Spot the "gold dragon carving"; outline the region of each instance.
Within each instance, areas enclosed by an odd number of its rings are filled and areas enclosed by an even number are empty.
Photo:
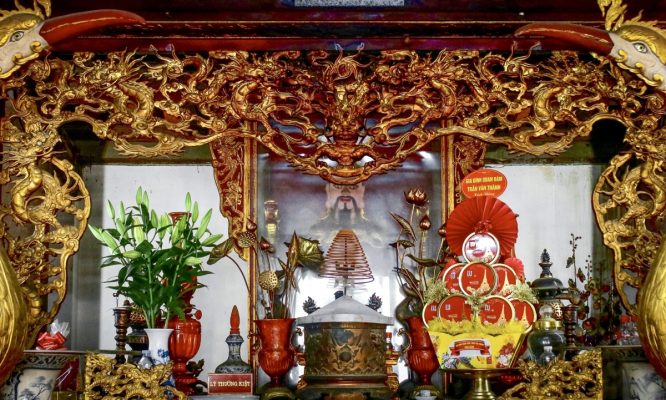
[[[189,398],[173,387],[166,387],[161,384],[168,380],[172,371],[172,363],[156,365],[149,369],[144,369],[131,363],[117,364],[114,358],[98,354],[87,354],[84,379],[84,395],[86,400],[157,399],[168,399],[177,398],[181,400]]]
[[[614,278],[623,303],[632,314],[636,312],[636,303],[628,297],[629,287],[640,288],[645,278],[663,235],[666,204],[666,175],[663,167],[666,138],[663,126],[664,92],[666,84],[666,31],[659,28],[655,21],[641,21],[641,15],[630,19],[626,17],[627,6],[620,0],[598,0],[599,5],[605,17],[605,30],[572,24],[556,23],[536,23],[520,28],[516,34],[520,36],[535,35],[554,37],[583,46],[593,51],[598,59],[612,58],[614,66],[630,72],[626,81],[613,83],[611,90],[624,92],[631,86],[636,87],[630,78],[637,77],[653,88],[657,88],[644,105],[655,112],[654,116],[632,111],[638,104],[631,96],[617,104],[621,107],[628,107],[630,111],[618,119],[627,127],[625,142],[629,145],[629,149],[617,155],[600,178],[593,193],[593,202],[598,223],[603,234],[604,243],[614,251]],[[655,309],[649,305],[648,313]],[[666,287],[666,282],[660,286]]]
[[[662,112],[658,111],[659,119],[647,118],[643,115],[637,115],[631,120],[622,119],[627,129],[625,140],[632,148],[614,157],[598,181],[593,194],[594,209],[606,244],[614,251],[614,277],[624,304],[639,316],[638,329],[646,355],[661,375],[666,377],[666,322],[663,317],[663,300],[666,296],[666,277],[664,273],[663,250],[656,259],[657,249],[664,238],[666,210],[666,172],[663,165],[666,160],[666,133],[663,127]],[[605,30],[568,24],[531,24],[520,29],[518,34],[537,34],[560,38],[581,44],[600,54],[612,57],[617,66],[632,73],[650,86],[658,88],[662,98],[653,97],[651,107],[662,111],[666,86],[666,31],[659,28],[655,22],[641,20],[641,14],[631,19],[626,17],[627,6],[619,0],[598,0],[605,17]],[[640,288],[637,304],[629,302],[626,287]]]
[[[256,195],[254,191],[255,185],[256,157],[256,142],[248,138],[222,137],[210,143],[212,163],[215,174],[215,179],[220,195],[220,210],[229,220],[229,230],[231,237],[238,238],[241,233],[247,231],[247,224],[256,220],[254,205]],[[250,255],[249,250],[237,246],[236,251],[247,261]]]
[[[70,61],[53,57],[34,61],[17,76],[4,80],[3,86],[42,111],[37,115],[20,115],[20,121],[52,128],[73,120],[85,121],[98,136],[112,141],[120,152],[132,156],[176,154],[186,147],[212,143],[223,137],[249,138],[258,141],[299,169],[337,183],[353,183],[397,167],[405,157],[438,137],[459,133],[484,141],[506,145],[510,150],[539,155],[556,155],[567,149],[574,140],[588,135],[596,121],[606,118],[617,119],[627,125],[629,146],[647,148],[659,138],[654,132],[665,111],[663,94],[604,58],[589,58],[563,51],[529,63],[530,54],[505,56],[458,51],[423,54],[411,51],[345,54],[316,51],[251,54],[240,52],[212,52],[207,57],[196,55],[114,53],[105,55],[76,53]],[[639,280],[617,280],[622,293],[625,285],[638,286]],[[659,154],[648,149],[644,157],[653,158]],[[616,257],[625,261],[624,252]]]
[[[4,382],[13,370],[15,365],[21,360],[22,354],[21,350],[26,346],[26,334],[28,325],[26,305],[22,295],[22,291],[6,252],[3,246],[0,246],[0,300],[0,334],[0,368],[0,382]]]
[[[520,362],[519,368],[526,381],[518,384],[506,391],[503,395],[499,396],[497,400],[516,400],[520,399],[541,400],[559,400],[563,399],[580,400],[602,400],[603,394],[602,358],[601,349],[595,349],[579,355],[575,356],[572,361],[557,360],[545,366],[540,366],[533,362]]]
[[[18,99],[13,104],[15,113],[2,122],[2,170],[0,174],[0,184],[7,187],[10,200],[7,204],[0,205],[0,233],[22,289],[28,308],[28,328],[26,344],[31,345],[41,327],[51,322],[55,317],[66,292],[67,272],[67,260],[78,250],[80,238],[86,228],[90,209],[90,197],[81,177],[69,161],[58,157],[63,151],[57,127],[41,124],[31,119],[21,121],[21,114],[32,114],[31,104]],[[20,122],[30,122],[24,126]],[[48,296],[52,300],[47,304]]]
[[[538,155],[556,155],[567,149],[574,140],[588,135],[596,121],[606,118],[618,119],[628,127],[627,143],[634,148],[646,148],[644,156],[651,159],[660,154],[649,149],[660,139],[654,132],[665,111],[663,95],[605,58],[586,58],[570,52],[558,52],[530,64],[529,55],[507,56],[461,51],[443,51],[434,55],[408,51],[346,54],[315,51],[303,54],[296,52],[252,54],[241,52],[212,52],[209,56],[118,53],[99,55],[78,52],[69,60],[55,57],[34,61],[2,83],[3,93],[18,112],[11,117],[23,126],[54,133],[58,126],[70,121],[85,121],[100,138],[111,140],[120,152],[130,156],[177,154],[186,147],[209,144],[223,137],[253,138],[303,171],[339,183],[352,183],[395,168],[405,157],[438,137],[459,133],[487,142],[503,144],[512,150]],[[621,290],[625,284],[637,285],[638,281],[618,281]]]

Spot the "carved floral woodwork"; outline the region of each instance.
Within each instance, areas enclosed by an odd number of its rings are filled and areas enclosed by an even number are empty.
[[[454,192],[453,199],[455,206],[464,200],[464,196],[461,189],[461,183],[465,176],[483,166],[486,152],[486,143],[480,140],[461,135],[455,135],[453,141],[453,153],[452,160],[454,179]]]
[[[256,142],[248,138],[230,137],[223,137],[210,144],[212,159],[212,164],[221,201],[220,210],[229,220],[229,230],[231,237],[237,238],[243,232],[247,231],[247,224],[256,220],[256,208],[254,204],[256,197],[256,166],[257,146]],[[236,244],[236,251],[247,260],[250,255],[249,249],[243,249]]]
[[[617,284],[625,304],[632,307],[625,294],[626,286],[639,287],[642,275],[633,271],[648,266],[626,241],[635,237],[652,247],[660,236],[657,225],[640,222],[661,215],[665,202],[660,195],[663,185],[664,133],[659,127],[665,111],[664,95],[605,58],[590,58],[571,52],[511,55],[483,54],[472,51],[352,53],[314,51],[305,53],[293,51],[271,53],[217,52],[201,55],[113,53],[105,55],[75,53],[70,60],[55,56],[33,61],[0,84],[1,94],[14,108],[3,127],[4,142],[10,147],[21,145],[23,157],[5,163],[6,182],[19,182],[23,176],[43,176],[44,163],[55,159],[54,147],[61,141],[56,129],[67,121],[85,121],[100,138],[112,141],[120,152],[129,156],[150,156],[180,153],[185,147],[214,143],[212,152],[219,152],[219,139],[244,138],[256,140],[303,171],[337,183],[354,183],[397,167],[404,158],[436,138],[458,133],[483,141],[505,145],[511,150],[537,155],[556,155],[567,149],[575,139],[587,136],[597,120],[612,118],[625,124],[630,152],[616,156],[609,168],[613,169],[632,152],[637,167],[644,164],[637,184],[635,174],[604,172],[612,181],[614,198],[598,188],[593,196],[605,241],[616,253]],[[53,219],[21,214],[21,185],[11,208],[15,220],[61,229]],[[79,185],[70,168],[60,161],[53,166],[68,176],[66,185]],[[215,161],[228,168],[240,168],[234,154],[222,155]],[[20,272],[39,268],[35,261],[15,258]],[[226,204],[235,203],[241,188],[226,193]],[[55,269],[47,268],[46,276],[59,276],[63,263]],[[605,211],[615,208],[625,217],[613,217]],[[72,228],[81,233],[85,223]],[[85,206],[75,214],[85,214]]]
[[[441,214],[444,221],[458,204],[464,200],[461,183],[466,175],[484,166],[487,144],[483,141],[459,134],[452,134],[443,139],[440,152],[441,162],[440,172],[442,185],[442,207]]]

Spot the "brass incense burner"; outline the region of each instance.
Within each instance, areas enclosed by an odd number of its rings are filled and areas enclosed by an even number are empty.
[[[386,327],[393,324],[393,319],[382,315],[347,296],[343,296],[328,305],[306,317],[297,319],[296,324],[304,327],[305,343],[305,372],[303,378],[303,386],[297,391],[297,397],[304,400],[313,400],[327,397],[343,399],[389,399],[392,393],[387,384],[385,336]]]

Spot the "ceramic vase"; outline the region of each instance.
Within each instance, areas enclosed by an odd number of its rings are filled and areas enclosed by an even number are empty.
[[[187,362],[196,355],[200,347],[201,339],[201,325],[198,320],[200,317],[200,311],[193,316],[188,314],[184,320],[177,317],[170,320],[167,327],[174,329],[169,340],[169,350],[170,356],[174,363],[173,370],[173,375],[177,389],[189,396],[194,394],[194,390],[193,385],[197,382],[197,378],[187,369]]]
[[[172,333],[173,329],[161,328],[153,328],[151,329],[145,329],[145,331],[148,336],[148,347],[153,364],[165,364],[170,361],[169,346],[169,338]]]
[[[0,389],[0,399],[5,400],[49,400],[58,378],[62,369],[68,361],[75,357],[71,354],[67,354],[30,353],[26,352],[21,361],[16,367],[4,385]]]
[[[293,367],[295,353],[291,345],[291,340],[292,326],[294,322],[294,318],[287,318],[285,319],[271,319],[255,320],[258,330],[257,335],[260,342],[260,348],[258,352],[258,358],[259,364],[264,371],[270,378],[270,385],[274,387],[280,386],[284,375]]]
[[[419,379],[419,385],[431,385],[431,377],[433,373],[439,369],[439,363],[438,358],[431,340],[421,317],[410,317],[406,319],[409,330],[408,334],[409,338],[409,345],[406,350],[408,364],[410,369],[418,375]]]

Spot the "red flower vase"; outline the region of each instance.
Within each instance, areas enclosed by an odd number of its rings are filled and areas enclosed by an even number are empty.
[[[433,373],[439,369],[440,364],[432,342],[421,317],[410,317],[406,319],[409,330],[408,334],[409,340],[409,346],[405,349],[409,368],[417,374],[419,378],[419,385],[432,385],[431,380]]]
[[[171,359],[174,363],[172,372],[177,389],[189,396],[195,394],[194,385],[198,380],[187,368],[188,361],[196,355],[200,347],[201,339],[201,323],[197,320],[201,318],[201,313],[198,309],[193,315],[187,314],[184,320],[177,317],[170,319],[168,325],[173,331],[169,340],[169,350]]]
[[[282,379],[287,372],[293,367],[294,363],[295,352],[291,344],[292,325],[296,319],[291,318],[283,319],[271,319],[255,320],[258,329],[257,335],[260,341],[260,348],[258,352],[258,363],[271,380],[269,385],[273,387],[281,386]]]

